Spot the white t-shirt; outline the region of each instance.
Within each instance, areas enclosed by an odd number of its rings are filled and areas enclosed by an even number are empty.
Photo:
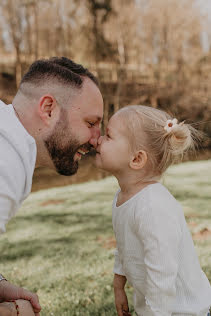
[[[22,202],[28,195],[31,190],[32,180],[36,159],[36,144],[34,139],[26,130],[17,117],[15,113],[12,105],[6,105],[0,100],[0,233],[5,232],[7,223],[12,216],[16,213]]]
[[[115,207],[119,190],[114,198],[112,220],[117,243],[117,248],[115,252],[115,256],[114,273],[126,276],[127,280],[132,286],[134,290],[134,305],[137,315],[146,316],[168,316],[172,315],[189,316],[198,315],[207,316],[208,310],[211,303],[211,287],[205,274],[201,269],[190,233],[187,226],[181,206],[164,186],[159,183],[149,185],[118,207]]]

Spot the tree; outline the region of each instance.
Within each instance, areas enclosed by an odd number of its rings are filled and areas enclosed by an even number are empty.
[[[91,16],[90,23],[89,32],[90,30],[90,43],[92,43],[93,54],[94,54],[96,63],[111,57],[112,53],[111,45],[104,35],[103,27],[106,22],[111,14],[112,11],[111,0],[102,0],[104,1],[96,0],[87,0],[87,5]]]

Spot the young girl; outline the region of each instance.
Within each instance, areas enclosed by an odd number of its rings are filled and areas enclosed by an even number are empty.
[[[120,188],[114,199],[113,206],[113,226],[117,243],[117,249],[115,254],[114,277],[114,284],[115,302],[118,316],[129,315],[127,298],[124,287],[127,280],[134,288],[134,305],[137,316],[207,316],[211,302],[211,287],[207,278],[201,268],[196,254],[191,236],[187,227],[181,206],[159,180],[169,165],[181,156],[189,149],[193,147],[193,138],[196,132],[191,126],[183,122],[178,124],[177,119],[173,119],[165,112],[147,106],[128,106],[120,110],[110,119],[105,136],[99,138],[96,159],[96,166],[111,172],[118,180]]]

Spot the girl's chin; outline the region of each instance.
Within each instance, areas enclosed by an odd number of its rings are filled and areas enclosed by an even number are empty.
[[[99,169],[104,170],[106,170],[103,165],[102,160],[101,162],[100,156],[101,155],[97,154],[94,160],[94,166]]]
[[[94,161],[94,166],[99,169],[103,169],[103,168],[102,164],[95,160]]]

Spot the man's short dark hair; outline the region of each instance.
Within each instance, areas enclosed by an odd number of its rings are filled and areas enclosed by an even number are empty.
[[[65,84],[69,84],[75,87],[80,89],[83,83],[83,79],[86,77],[90,78],[98,87],[99,85],[97,79],[89,70],[81,65],[74,62],[72,60],[65,57],[54,57],[47,59],[43,59],[35,61],[30,67],[26,74],[23,77],[21,81],[20,86],[25,83],[31,83],[37,85],[41,84],[43,81],[48,80],[56,79],[57,81]]]

